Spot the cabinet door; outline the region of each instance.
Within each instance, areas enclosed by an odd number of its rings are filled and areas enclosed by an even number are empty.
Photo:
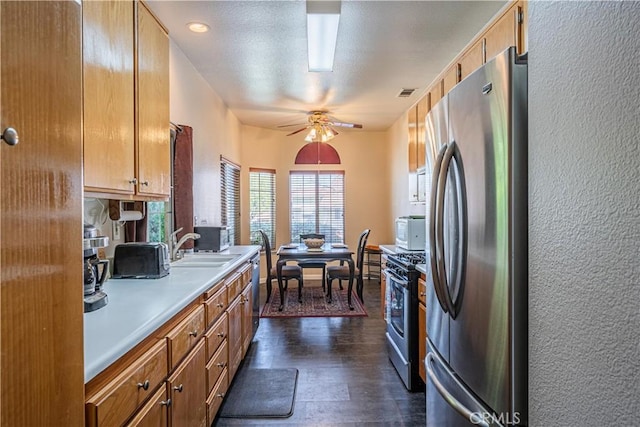
[[[84,186],[89,191],[106,191],[125,194],[133,194],[135,190],[134,151],[135,134],[134,121],[134,5],[132,1],[85,1],[82,6],[83,12],[84,124]]]
[[[425,118],[429,110],[429,94],[427,94],[417,103],[417,137],[416,135],[417,142],[416,146],[417,166],[418,170],[425,167],[426,162],[425,137]]]
[[[0,104],[0,130],[13,127],[19,135],[19,143],[13,147],[0,140],[0,318],[0,386],[2,426],[47,426],[53,423],[63,426],[79,426],[84,424],[83,332],[82,269],[82,119],[81,4],[73,1],[1,1],[0,6]],[[37,232],[37,243],[26,236]]]
[[[137,32],[138,36],[137,63],[137,98],[136,109],[137,141],[137,153],[136,158],[138,175],[138,191],[139,195],[160,196],[169,196],[171,180],[170,173],[170,138],[169,115],[169,40],[167,34],[142,2],[137,2]]]
[[[381,315],[386,323],[387,318],[386,313],[386,291],[387,283],[386,276],[385,272],[386,266],[387,255],[383,253],[381,257],[381,287],[380,291],[381,293],[380,298],[381,304]]]
[[[431,87],[430,92],[429,90],[430,104],[429,109],[433,109],[436,103],[440,101],[440,100],[443,96],[442,87],[442,81],[438,81],[435,85]]]
[[[196,346],[184,361],[180,364],[176,370],[167,380],[171,402],[171,413],[170,417],[172,426],[204,427],[206,424],[206,385],[205,354],[204,339],[201,339]]]
[[[126,425],[126,427],[168,427],[168,410],[170,402],[167,398],[166,386],[164,384],[140,410]]]
[[[449,68],[446,72],[443,79],[443,95],[448,93],[460,80],[460,64],[454,62]]]
[[[408,140],[408,156],[409,172],[415,172],[418,166],[417,151],[417,105],[414,105],[409,109],[407,118]]]
[[[485,40],[480,38],[459,60],[460,68],[460,80],[462,80],[474,71],[479,68],[484,64],[484,46]]]
[[[425,367],[426,347],[426,306],[422,303],[418,303],[418,315],[419,329],[418,327],[419,339],[418,347],[419,353],[419,361],[418,359],[419,367],[419,375],[426,384],[426,371]]]
[[[229,332],[228,338],[229,358],[229,377],[233,378],[242,358],[242,306],[240,303],[240,297],[237,297],[230,305],[228,310]]]
[[[243,291],[241,296],[242,314],[242,355],[245,355],[251,342],[252,336],[252,326],[253,303],[251,283],[249,283]]]
[[[486,61],[488,61],[506,49],[511,46],[517,46],[520,54],[524,48],[522,41],[525,34],[523,27],[523,10],[521,4],[515,4],[510,8],[499,18],[495,24],[488,29],[485,36],[486,42]]]

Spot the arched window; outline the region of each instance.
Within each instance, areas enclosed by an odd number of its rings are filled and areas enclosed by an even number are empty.
[[[304,145],[298,152],[295,159],[295,164],[340,164],[341,162],[338,152],[329,143],[313,142]]]

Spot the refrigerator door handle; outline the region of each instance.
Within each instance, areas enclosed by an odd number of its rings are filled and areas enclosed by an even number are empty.
[[[441,282],[438,271],[439,271],[436,256],[436,233],[437,201],[437,195],[440,171],[442,165],[442,161],[448,145],[444,144],[440,149],[434,164],[432,176],[430,199],[429,237],[431,272],[435,292],[439,303],[445,313],[448,312],[448,307],[445,302],[444,297],[442,294]]]
[[[455,140],[448,145],[443,157],[439,173],[437,193],[436,230],[436,262],[439,269],[439,273],[441,293],[448,311],[453,319],[457,315],[455,307],[449,291],[449,287],[447,281],[444,251],[444,204],[447,176],[451,160],[455,154],[456,148]]]
[[[473,411],[467,407],[453,396],[453,394],[449,392],[439,379],[434,369],[434,363],[438,362],[442,363],[438,360],[437,362],[433,353],[429,352],[425,359],[425,363],[428,377],[433,383],[440,394],[452,408],[453,408],[461,415],[471,422],[473,419],[473,424],[485,427],[490,427],[483,416],[478,416],[478,411]],[[451,377],[457,382],[455,378]]]

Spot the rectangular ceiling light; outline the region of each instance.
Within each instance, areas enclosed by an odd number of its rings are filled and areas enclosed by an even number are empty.
[[[308,54],[309,72],[321,72],[332,71],[333,67],[341,5],[341,1],[307,1],[307,26]]]

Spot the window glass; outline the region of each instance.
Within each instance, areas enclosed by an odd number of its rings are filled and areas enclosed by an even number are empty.
[[[250,207],[249,211],[250,217],[250,244],[263,245],[263,241],[258,231],[263,230],[267,235],[272,247],[276,247],[275,232],[276,203],[275,184],[275,170],[257,169],[251,168],[249,173],[250,177]]]
[[[232,245],[240,245],[240,168],[241,167],[221,157],[221,213],[222,225],[226,225],[229,230],[229,240]]]

